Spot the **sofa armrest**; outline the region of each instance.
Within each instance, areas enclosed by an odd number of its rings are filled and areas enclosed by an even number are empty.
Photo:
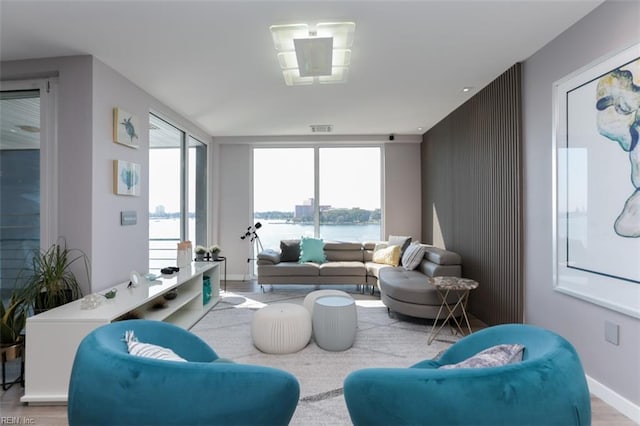
[[[281,260],[280,253],[272,249],[266,249],[258,254],[257,263],[259,265],[274,265],[280,263]]]

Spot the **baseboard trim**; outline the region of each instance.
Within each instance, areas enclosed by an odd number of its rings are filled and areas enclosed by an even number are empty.
[[[636,423],[640,424],[640,407],[617,393],[611,389],[594,379],[586,375],[587,383],[591,393],[605,402]]]

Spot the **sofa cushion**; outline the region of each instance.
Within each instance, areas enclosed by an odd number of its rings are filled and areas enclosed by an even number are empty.
[[[414,242],[409,245],[402,256],[402,263],[403,267],[407,270],[413,270],[417,268],[420,264],[424,256],[426,246],[421,244],[418,242]]]
[[[300,240],[295,239],[293,240],[282,240],[280,243],[281,257],[281,261],[286,262],[297,262],[300,257]]]
[[[329,262],[319,265],[319,276],[360,276],[364,277],[366,274],[366,270],[364,265],[362,262],[354,261],[336,261],[332,262]]]
[[[319,274],[319,264],[308,262],[308,263],[286,262],[282,262],[274,265],[260,265],[259,272],[260,276],[318,276]]]
[[[309,237],[302,237],[300,244],[300,256],[299,263],[309,262],[322,263],[326,262],[326,256],[324,250],[324,243],[322,239],[318,239]]]
[[[427,246],[426,250],[425,257],[432,262],[437,264],[444,265],[458,265],[462,263],[461,256],[457,253],[453,252],[440,248],[432,246]]]
[[[398,266],[400,261],[400,256],[401,250],[400,246],[392,245],[387,247],[377,248],[374,252],[372,257],[372,261],[376,263],[386,264],[394,266]]]

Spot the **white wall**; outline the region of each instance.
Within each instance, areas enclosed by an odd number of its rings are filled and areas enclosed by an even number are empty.
[[[412,236],[414,241],[419,240],[422,234],[421,223],[421,145],[416,143],[389,143],[384,145],[384,226],[385,239],[390,235],[405,235]]]
[[[640,2],[616,2],[608,1],[524,62],[523,97],[523,109],[525,236],[525,317],[527,322],[554,330],[568,339],[576,346],[588,375],[613,392],[614,403],[628,415],[635,415],[635,421],[640,421],[640,321],[635,319],[553,290],[552,227],[552,83],[605,55],[610,54],[640,40],[639,22]],[[604,340],[605,320],[620,325],[620,344],[616,346]],[[630,252],[629,261],[639,261]]]
[[[219,242],[227,259],[228,279],[244,279],[247,273],[247,260],[250,256],[251,248],[248,242],[239,238],[243,231],[252,224],[252,183],[251,144],[240,142],[219,144],[219,156],[214,164],[219,164],[220,184],[218,189],[220,194],[219,207]],[[420,156],[420,143],[397,143],[393,142],[384,146],[383,174],[385,178],[384,189],[384,229],[386,234],[409,235],[419,238],[421,234]],[[279,183],[273,182],[275,188]]]
[[[211,143],[211,137],[195,125],[179,115],[92,56],[79,56],[3,62],[0,66],[0,78],[14,80],[58,76],[58,171],[59,175],[58,234],[65,237],[69,247],[82,249],[91,261],[91,289],[87,283],[82,283],[84,292],[98,292],[127,280],[132,269],[146,273],[148,266],[148,115],[151,110],[175,124],[184,128],[205,143]],[[112,163],[114,159],[134,161],[142,165],[142,192],[140,197],[118,196],[113,194],[113,178]],[[112,109],[117,106],[139,116],[143,129],[139,134],[141,148],[135,149],[116,144],[112,141]],[[121,210],[136,210],[138,218],[137,225],[124,227],[119,224]]]

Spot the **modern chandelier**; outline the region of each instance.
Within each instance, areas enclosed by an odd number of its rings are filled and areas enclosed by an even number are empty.
[[[276,25],[270,27],[280,66],[282,70],[285,83],[290,86],[295,85],[307,85],[315,83],[326,84],[344,83],[347,79],[348,69],[350,64],[351,50],[355,28],[355,22],[331,22],[330,23]]]

